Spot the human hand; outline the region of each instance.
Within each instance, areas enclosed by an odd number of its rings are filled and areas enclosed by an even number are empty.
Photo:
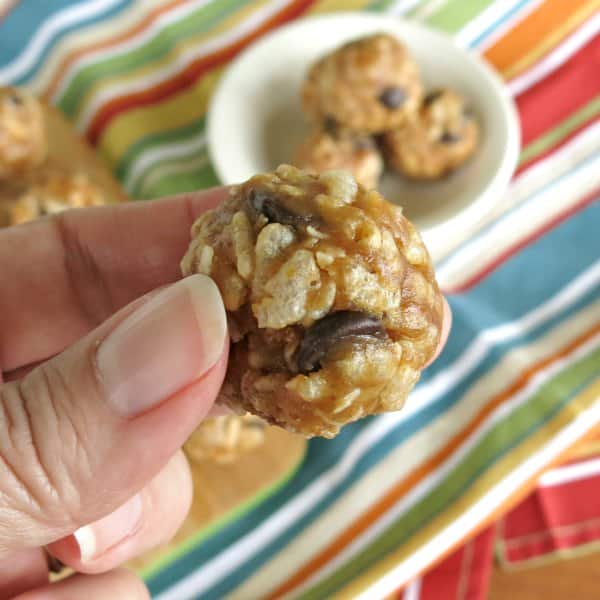
[[[117,566],[171,537],[184,519],[191,501],[192,487],[187,463],[179,448],[198,423],[211,411],[226,369],[227,354],[225,313],[216,286],[200,274],[180,281],[179,262],[188,247],[190,226],[200,213],[218,203],[226,193],[222,189],[170,199],[71,212],[23,226],[0,231],[0,270],[4,281],[0,296],[0,383],[0,461],[0,598],[19,596],[19,600],[58,600],[85,596],[87,600],[110,598],[147,598],[145,587],[133,574]],[[43,548],[80,573],[58,584],[47,586],[47,564]],[[447,334],[450,314],[447,310],[442,344]]]
[[[76,598],[147,598],[146,587],[129,572],[115,567],[171,537],[183,520],[191,503],[192,488],[188,466],[179,448],[212,406],[224,376],[227,354],[225,312],[216,286],[203,275],[180,280],[179,262],[189,244],[189,231],[194,218],[224,197],[223,189],[174,199],[65,213],[59,217],[0,231],[0,269],[3,284],[0,293],[0,370],[5,381],[0,386],[0,598],[19,596],[20,600]],[[47,545],[53,555],[82,574],[48,587],[48,568],[42,547]]]

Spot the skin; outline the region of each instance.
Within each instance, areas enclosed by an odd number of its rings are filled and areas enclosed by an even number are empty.
[[[201,213],[221,202],[227,191],[221,188],[153,202],[134,203],[75,211],[0,231],[0,270],[6,283],[0,292],[0,436],[30,435],[32,431],[20,431],[18,427],[31,427],[37,434],[31,436],[32,451],[15,461],[5,446],[0,446],[0,465],[13,464],[13,474],[0,467],[0,598],[15,597],[21,600],[59,600],[83,596],[90,599],[119,598],[141,599],[150,597],[141,581],[119,565],[172,537],[185,518],[191,502],[192,488],[189,468],[180,448],[192,429],[209,414],[216,414],[213,405],[226,370],[227,346],[216,363],[199,379],[138,418],[126,420],[107,415],[101,394],[82,378],[73,383],[78,401],[86,404],[86,418],[100,423],[92,451],[106,454],[86,468],[65,450],[65,436],[57,434],[77,421],[77,411],[68,419],[63,410],[54,415],[56,426],[35,428],[35,412],[33,424],[13,423],[11,430],[4,416],[11,403],[26,403],[28,386],[36,396],[40,379],[45,381],[61,361],[80,361],[88,349],[90,335],[103,336],[162,288],[180,279],[179,263],[188,246],[190,226]],[[72,532],[91,522],[101,536],[103,523],[97,521],[118,508],[138,493],[142,505],[141,519],[131,535],[90,560],[84,561]],[[48,585],[47,565],[42,546],[79,573],[57,584]],[[51,493],[33,494],[28,485],[41,465],[50,476]],[[451,316],[447,308],[439,354],[448,334]],[[80,501],[84,494],[102,502]],[[85,456],[87,439],[78,439]],[[71,501],[73,487],[80,502]],[[147,445],[150,434],[156,443]]]

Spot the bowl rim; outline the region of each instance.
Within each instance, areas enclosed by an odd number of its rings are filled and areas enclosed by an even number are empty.
[[[364,24],[381,25],[388,32],[395,30],[391,23],[400,28],[411,28],[416,32],[436,37],[442,42],[453,46],[488,85],[498,99],[500,109],[497,116],[502,118],[506,133],[506,147],[497,167],[479,194],[451,216],[436,224],[429,226],[420,226],[419,230],[426,244],[432,246],[443,231],[476,224],[490,211],[496,201],[506,189],[517,166],[521,141],[520,122],[515,104],[499,74],[477,51],[460,46],[450,34],[428,26],[418,21],[384,14],[373,14],[349,11],[342,11],[323,15],[313,15],[301,18],[276,28],[250,44],[229,63],[210,99],[206,115],[207,148],[212,165],[221,183],[227,185],[239,183],[229,176],[225,153],[217,151],[220,146],[217,126],[220,115],[218,107],[223,105],[221,97],[227,89],[230,81],[235,81],[247,57],[280,36],[287,36],[290,31],[308,29],[315,23],[356,21]]]

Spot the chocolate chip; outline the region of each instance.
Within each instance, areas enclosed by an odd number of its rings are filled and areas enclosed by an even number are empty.
[[[65,566],[60,560],[53,556],[47,551],[45,551],[46,557],[48,570],[49,572],[57,574],[61,572]]]
[[[447,144],[451,144],[459,141],[461,138],[459,135],[451,132],[445,131],[440,138],[440,142]]]
[[[378,99],[386,108],[393,109],[397,109],[405,102],[406,98],[406,93],[404,89],[400,87],[394,86],[385,89],[381,94]]]
[[[352,311],[340,311],[328,315],[314,323],[306,332],[296,353],[296,361],[299,371],[304,374],[317,370],[322,366],[321,362],[333,349],[341,343],[364,338],[384,339],[387,334],[381,322],[377,318],[362,312]]]
[[[327,115],[324,120],[323,124],[323,128],[326,133],[331,136],[336,136],[338,132],[338,124],[335,118],[329,115]]]
[[[279,198],[269,192],[255,188],[250,191],[248,197],[248,201],[252,209],[258,213],[263,215],[271,222],[279,223],[285,225],[289,225],[294,227],[309,224],[312,219],[310,215],[304,215],[293,212],[283,205]]]
[[[443,94],[443,90],[436,90],[429,92],[423,99],[423,104],[424,106],[428,106],[441,96]]]

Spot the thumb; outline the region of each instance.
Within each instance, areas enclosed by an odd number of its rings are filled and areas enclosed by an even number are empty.
[[[113,511],[144,486],[167,462],[209,410],[218,393],[226,367],[227,343],[225,311],[217,287],[206,276],[194,275],[178,282],[123,309],[104,324],[55,358],[37,367],[20,380],[0,385],[0,550],[43,545],[70,534],[83,524],[96,520]]]

